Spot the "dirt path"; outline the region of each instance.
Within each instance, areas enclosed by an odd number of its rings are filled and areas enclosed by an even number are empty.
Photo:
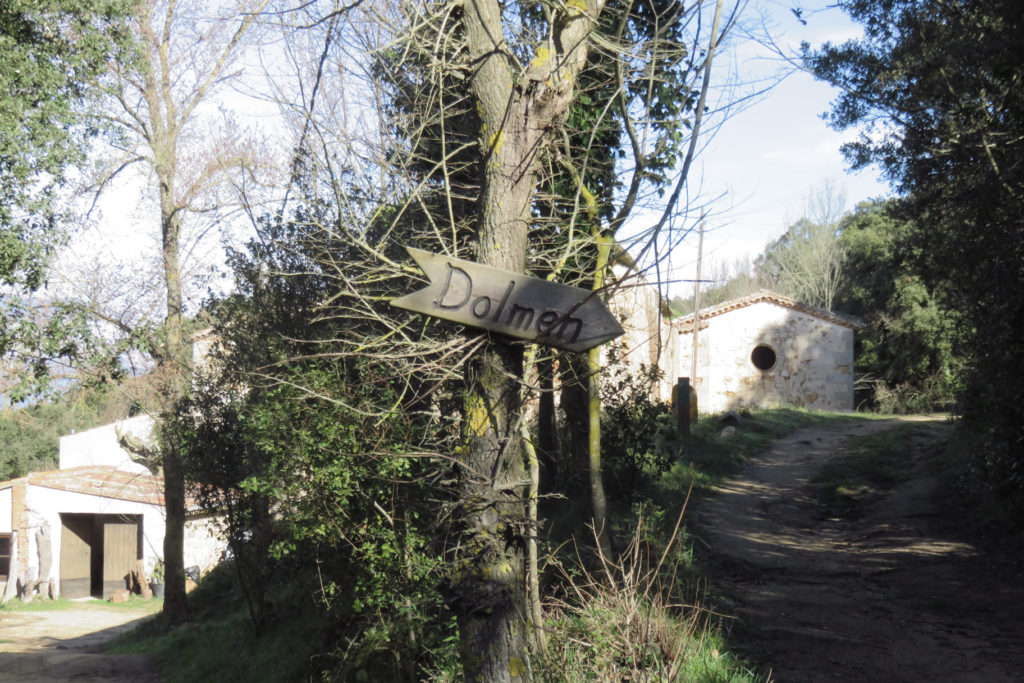
[[[69,608],[49,611],[7,611],[0,613],[0,681],[7,683],[51,682],[159,683],[160,679],[150,658],[144,655],[110,655],[102,652],[102,645],[122,632],[133,628],[149,614],[136,610],[84,603]]]
[[[823,485],[814,480],[826,463],[857,457],[857,440],[897,425],[896,421],[872,421],[837,427],[804,429],[775,443],[712,496],[698,503],[695,533],[707,544],[712,584],[727,597],[722,611],[735,616],[731,634],[766,676],[781,683],[804,681],[975,681],[987,683],[1024,680],[1024,575],[1019,554],[981,537],[959,521],[928,465],[944,426],[939,422],[923,422],[914,446],[905,455],[909,477],[889,490],[864,489],[855,506],[838,511],[823,503]]]

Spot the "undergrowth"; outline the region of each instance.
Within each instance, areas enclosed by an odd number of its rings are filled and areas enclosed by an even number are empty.
[[[165,683],[190,683],[194,681],[243,681],[256,683],[307,680],[310,669],[310,658],[318,649],[314,644],[323,642],[324,623],[315,611],[296,601],[277,610],[278,623],[261,634],[254,630],[236,581],[231,563],[225,563],[206,576],[189,597],[192,621],[173,627],[160,617],[115,640],[107,651],[125,654],[146,652],[153,655]]]
[[[994,485],[990,475],[979,462],[985,443],[985,437],[962,423],[958,423],[952,428],[938,459],[940,475],[949,488],[956,492],[955,506],[971,517],[973,521],[1002,530],[1017,537],[1019,546],[1024,548],[1024,494],[1017,492],[1007,492]]]
[[[651,529],[641,517],[625,550],[616,561],[599,555],[599,564],[591,570],[581,558],[571,565],[558,564],[560,577],[558,593],[548,600],[546,630],[549,635],[546,652],[541,656],[537,680],[554,682],[613,681],[679,681],[717,683],[754,681],[753,675],[736,659],[725,651],[711,613],[694,600],[687,585],[676,580],[680,559],[671,552],[678,538],[681,516],[660,553],[651,542]]]
[[[837,423],[866,418],[783,409],[743,413],[735,432],[723,439],[720,422],[710,417],[696,423],[689,439],[658,438],[654,447],[671,449],[671,466],[641,473],[639,489],[610,503],[614,532],[619,541],[616,557],[599,557],[588,540],[578,550],[570,533],[560,539],[548,533],[549,554],[544,575],[546,650],[533,656],[532,677],[540,681],[656,681],[741,682],[756,678],[729,650],[721,635],[721,618],[708,609],[707,590],[685,527],[685,506],[691,491],[707,490],[774,439],[794,429],[817,423]],[[462,679],[457,652],[457,632],[449,613],[419,614],[420,631],[403,631],[399,624],[355,625],[324,609],[307,582],[297,575],[277,576],[268,618],[261,632],[254,629],[235,575],[226,564],[207,577],[189,597],[193,621],[173,628],[158,618],[116,643],[115,652],[152,652],[167,683],[201,680],[235,681],[380,680],[366,663],[398,656],[393,669],[405,671],[402,680],[458,681]],[[581,520],[559,520],[556,514],[551,521],[566,529],[585,527]],[[657,463],[665,458],[636,458],[637,463]],[[412,651],[419,651],[415,662],[406,658]],[[390,596],[399,605],[402,595]]]

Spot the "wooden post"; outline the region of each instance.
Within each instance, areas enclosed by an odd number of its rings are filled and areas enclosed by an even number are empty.
[[[704,228],[704,219],[702,215],[699,231],[698,255],[694,295],[694,312],[692,334],[691,361],[691,375],[694,391],[697,386],[698,352],[698,335],[700,319],[700,290],[702,271],[702,259]]]
[[[141,597],[145,598],[149,598],[153,597],[153,592],[149,585],[148,579],[146,575],[143,560],[137,560],[136,568],[136,572],[138,579]]]
[[[690,378],[686,377],[680,377],[677,381],[675,396],[674,408],[677,422],[677,430],[680,435],[684,437],[689,437],[691,424],[690,415]]]

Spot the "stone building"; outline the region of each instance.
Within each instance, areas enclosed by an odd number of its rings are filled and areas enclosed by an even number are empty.
[[[752,295],[701,310],[697,318],[697,369],[695,382],[700,412],[710,413],[752,406],[763,407],[790,406],[825,411],[850,411],[854,409],[854,332],[865,324],[853,318],[804,304],[763,289]],[[661,365],[669,384],[692,373],[692,353],[695,315],[671,320],[665,339]]]
[[[662,363],[668,321],[672,315],[658,286],[636,271],[632,261],[626,261],[624,252],[614,264],[607,306],[623,328],[623,335],[610,341],[602,350],[603,362],[609,361],[609,354],[637,371],[641,365],[659,367]],[[671,394],[662,395],[661,387],[652,387],[652,398],[667,401]]]

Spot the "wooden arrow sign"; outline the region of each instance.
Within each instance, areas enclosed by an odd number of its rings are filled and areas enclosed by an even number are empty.
[[[575,352],[584,351],[623,334],[623,329],[594,292],[407,247],[408,251],[430,280],[428,287],[391,301],[392,305],[408,310]]]

